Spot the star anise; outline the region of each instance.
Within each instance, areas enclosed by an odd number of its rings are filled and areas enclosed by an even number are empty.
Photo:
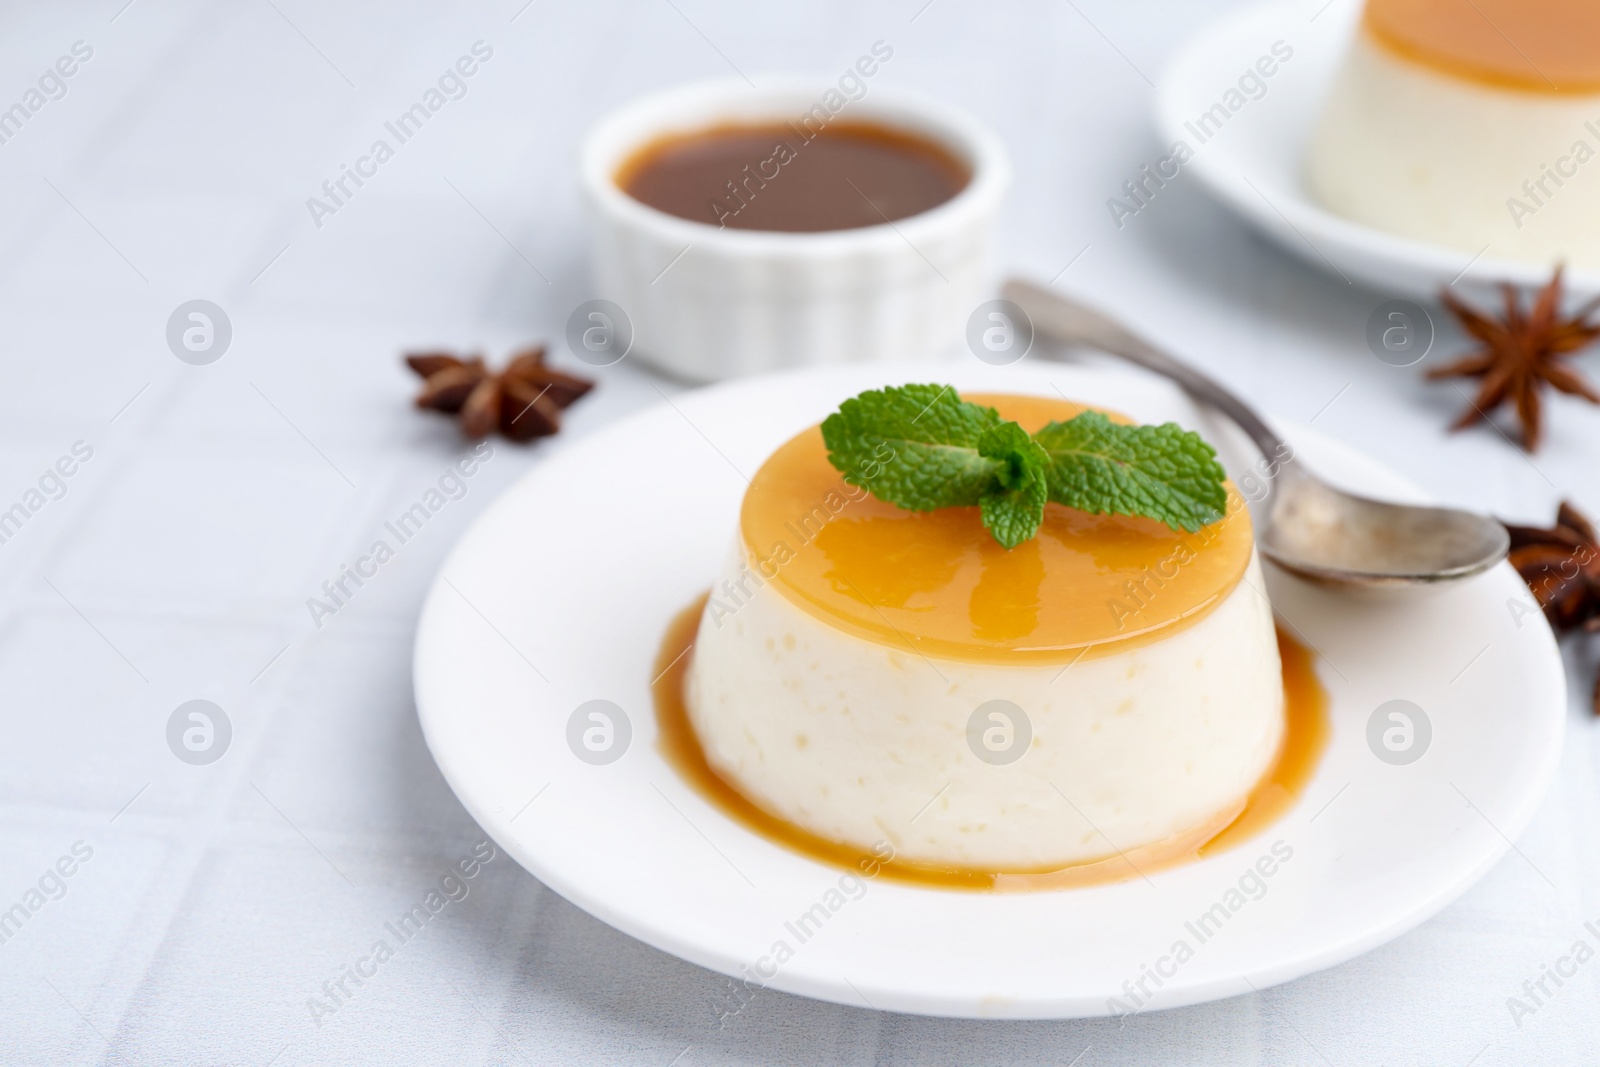
[[[477,354],[464,359],[445,352],[413,353],[405,357],[411,369],[426,380],[416,402],[418,407],[458,415],[462,432],[470,438],[481,439],[497,428],[505,436],[518,442],[559,433],[562,411],[593,388],[593,382],[553,369],[544,363],[545,346],[534,346],[514,356],[503,370],[493,374]]]
[[[1542,528],[1505,524],[1511,539],[1510,560],[1526,582],[1557,634],[1580,628],[1589,633],[1600,632],[1600,541],[1592,524],[1571,503],[1561,502],[1553,528]],[[1596,713],[1600,715],[1600,679],[1598,679],[1592,698]]]
[[[1505,402],[1511,402],[1522,427],[1522,445],[1529,453],[1537,450],[1542,438],[1542,390],[1545,385],[1600,405],[1600,395],[1561,360],[1590,345],[1600,334],[1600,325],[1589,317],[1600,305],[1600,299],[1590,302],[1570,317],[1561,316],[1562,268],[1558,266],[1552,278],[1525,311],[1514,286],[1503,284],[1504,314],[1498,319],[1458,301],[1446,288],[1440,299],[1481,346],[1455,363],[1429,370],[1427,378],[1481,377],[1478,394],[1451,428],[1464,429]]]

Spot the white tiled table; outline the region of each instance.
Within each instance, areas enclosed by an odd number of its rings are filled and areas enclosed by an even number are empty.
[[[1081,254],[1059,284],[1117,309],[1277,410],[1363,447],[1446,499],[1542,522],[1563,492],[1599,512],[1600,411],[1557,400],[1547,449],[1531,462],[1491,431],[1444,435],[1461,396],[1373,359],[1361,334],[1381,295],[1347,287],[1269,248],[1181,179],[1119,231],[1104,201],[1162,150],[1146,121],[1152,79],[1172,47],[1222,5],[1178,2],[977,5],[956,0],[751,6],[718,0],[534,1],[322,5],[303,0],[11,2],[0,13],[0,107],[9,107],[77,40],[94,52],[0,151],[0,509],[24,500],[45,469],[82,440],[94,454],[0,549],[0,906],[40,904],[0,948],[0,1062],[11,1063],[752,1063],[1574,1064],[1593,1061],[1600,964],[1592,964],[1518,1028],[1504,1003],[1600,916],[1600,794],[1595,730],[1577,698],[1559,782],[1516,853],[1432,922],[1362,959],[1257,996],[1117,1022],[989,1023],[890,1016],[768,993],[719,1030],[715,1012],[725,980],[612,932],[497,855],[431,923],[319,1021],[307,1006],[482,838],[441,780],[422,742],[410,697],[410,639],[424,588],[454,538],[495,493],[548,453],[657,398],[650,377],[629,362],[607,370],[554,445],[506,447],[347,606],[317,629],[304,603],[463,452],[448,422],[413,413],[398,351],[413,344],[484,345],[497,357],[528,338],[554,338],[588,287],[572,162],[576,137],[600,111],[654,86],[740,71],[840,70],[879,38],[896,50],[880,77],[959,101],[1001,130],[1018,167],[1000,247],[1005,265],[1049,279]],[[455,99],[319,229],[304,204],[479,39],[494,53]],[[224,307],[235,335],[221,362],[194,368],[167,351],[164,323],[177,304],[199,296]],[[225,758],[202,768],[174,759],[163,734],[173,708],[199,697],[223,706],[235,731]],[[59,881],[44,875],[79,842],[92,856]],[[1588,693],[1589,657],[1572,656],[1575,693]]]

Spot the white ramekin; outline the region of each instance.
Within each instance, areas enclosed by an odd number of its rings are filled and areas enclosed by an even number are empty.
[[[1011,173],[1000,139],[959,109],[904,90],[868,82],[866,94],[835,113],[834,120],[867,120],[921,134],[940,143],[970,167],[973,178],[956,197],[931,210],[884,225],[816,233],[782,233],[721,228],[672,216],[630,198],[615,182],[617,168],[636,150],[660,137],[732,121],[798,121],[831,87],[827,78],[769,80],[753,88],[739,79],[698,83],[648,95],[613,112],[594,125],[581,147],[580,176],[592,215],[592,264],[598,296],[618,304],[633,323],[633,354],[673,374],[693,380],[711,380],[787,367],[853,362],[918,360],[942,354],[961,342],[969,314],[987,297],[990,232]]]

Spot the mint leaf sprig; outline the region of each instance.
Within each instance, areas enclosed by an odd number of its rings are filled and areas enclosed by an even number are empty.
[[[921,512],[947,507],[978,506],[986,529],[1008,550],[1038,534],[1047,500],[1093,514],[1109,513],[1152,518],[1173,529],[1193,532],[1223,517],[1226,507],[1225,474],[1212,447],[1199,436],[1174,424],[1121,426],[1095,410],[1051,423],[1031,435],[1016,422],[1002,420],[996,409],[961,400],[951,386],[913,384],[868,391],[848,400],[821,424],[830,462],[847,481],[898,507]]]

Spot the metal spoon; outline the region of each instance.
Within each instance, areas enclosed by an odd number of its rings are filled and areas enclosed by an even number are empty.
[[[1272,491],[1257,543],[1262,553],[1279,566],[1311,581],[1334,586],[1411,586],[1456,580],[1480,573],[1506,557],[1510,540],[1503,526],[1491,518],[1455,509],[1399,505],[1364,498],[1333,487],[1305,469],[1290,447],[1250,406],[1209,376],[1163,352],[1106,315],[1032,283],[1013,279],[1005,284],[1002,295],[1025,311],[1037,333],[1070,343],[1090,346],[1120,357],[1176,382],[1198,401],[1221,410],[1243,429],[1264,455]]]

